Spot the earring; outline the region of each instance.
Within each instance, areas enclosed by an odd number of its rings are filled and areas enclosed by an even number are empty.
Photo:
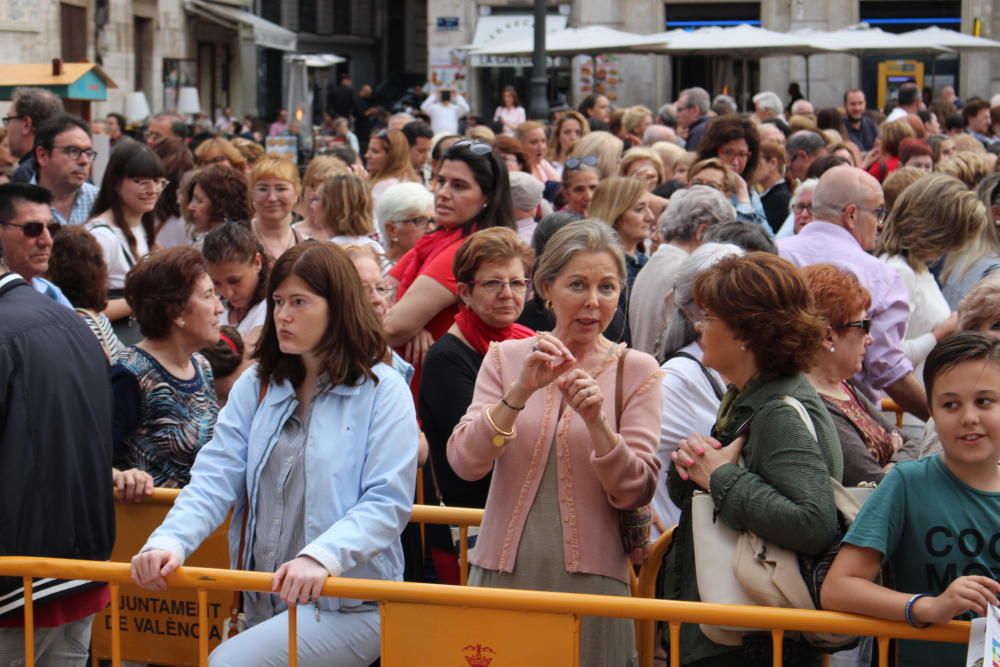
[[[747,349],[745,345],[741,345],[740,347],[741,351],[746,351],[746,349]]]
[[[832,353],[836,351],[836,349],[835,347],[831,345],[829,349],[830,352]]]
[[[551,300],[546,300],[545,303],[545,308],[550,311],[553,310],[553,305]]]

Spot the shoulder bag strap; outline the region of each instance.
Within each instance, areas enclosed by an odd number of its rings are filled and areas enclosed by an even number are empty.
[[[116,238],[121,248],[129,271],[133,268],[135,262],[127,245],[121,242],[121,240]],[[92,231],[101,228],[108,229],[114,236],[114,230],[106,223],[102,220],[98,219],[99,222],[87,226],[88,231]]]
[[[702,372],[708,381],[711,388],[716,397],[721,401],[725,394],[724,388],[720,387],[719,384],[705,365],[699,360],[691,354],[684,352],[676,352],[672,357],[679,357],[691,360],[698,364]]]
[[[618,359],[616,375],[615,396],[615,417],[616,433],[620,432],[620,424],[623,405],[623,380],[625,359],[630,349],[626,347]]]
[[[242,591],[234,589],[232,598],[229,630],[227,638],[231,638],[237,635],[239,631],[239,615],[243,609],[243,600]],[[248,517],[250,509],[250,502],[248,497],[241,523],[240,541],[238,551],[237,569],[241,568],[244,561]],[[263,379],[258,393],[257,406],[258,410],[268,390],[269,379]]]
[[[74,310],[84,317],[91,321],[96,329],[106,355],[110,361],[111,355],[111,345],[101,321],[84,308],[74,308]]]
[[[818,441],[818,436],[815,426],[804,405],[798,400],[792,396],[788,395],[784,395],[781,400],[793,408],[797,412],[813,439]]]

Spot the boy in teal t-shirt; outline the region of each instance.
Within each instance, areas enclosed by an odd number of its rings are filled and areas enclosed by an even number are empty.
[[[904,620],[919,627],[984,613],[987,602],[996,605],[1000,587],[1000,405],[1000,340],[984,334],[963,332],[943,341],[928,357],[924,372],[930,407],[944,450],[939,456],[898,464],[883,480],[852,525],[822,588],[822,608],[857,613],[893,620]],[[904,641],[898,646],[901,667],[964,665],[965,645]],[[894,590],[873,583],[884,560],[890,565]]]

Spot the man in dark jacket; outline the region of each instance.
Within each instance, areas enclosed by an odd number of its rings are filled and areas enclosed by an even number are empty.
[[[111,428],[112,402],[108,365],[97,338],[78,315],[38,292],[0,262],[0,489],[0,556],[32,556],[108,560],[114,541],[114,523]],[[93,615],[109,603],[108,586],[89,582],[41,579],[33,583],[35,655],[38,664],[86,665]],[[9,665],[24,659],[23,594],[21,578],[0,577],[0,664]],[[0,186],[0,222],[16,203],[6,190],[11,186]]]

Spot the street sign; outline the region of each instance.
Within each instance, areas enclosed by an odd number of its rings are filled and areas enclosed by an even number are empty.
[[[438,32],[459,31],[459,16],[444,16],[442,17],[437,17],[436,22],[436,29]]]

